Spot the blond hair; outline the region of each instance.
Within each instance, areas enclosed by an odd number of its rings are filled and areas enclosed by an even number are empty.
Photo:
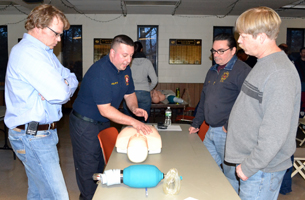
[[[255,7],[257,8],[252,8],[246,11],[239,16],[236,22],[236,31],[240,33],[251,34],[255,39],[259,33],[264,33],[271,39],[276,39],[278,35],[280,26],[281,24],[281,19],[277,13],[272,9],[267,7]]]
[[[52,5],[44,4],[34,8],[28,16],[25,25],[26,30],[30,30],[36,27],[39,28],[45,28],[50,25],[55,16],[56,18],[57,16],[58,20],[61,20],[64,26],[64,30],[68,30],[70,28],[70,24],[63,12],[62,12]]]

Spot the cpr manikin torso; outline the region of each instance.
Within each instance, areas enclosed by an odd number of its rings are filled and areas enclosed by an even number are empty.
[[[160,153],[161,151],[162,145],[161,138],[157,130],[154,126],[151,126],[152,131],[153,132],[148,135],[143,135],[142,132],[138,133],[136,129],[131,126],[128,126],[123,129],[119,134],[117,138],[116,144],[116,148],[117,152],[122,153],[127,153],[128,157],[131,162],[138,163],[142,162],[146,160],[148,154],[153,154]]]

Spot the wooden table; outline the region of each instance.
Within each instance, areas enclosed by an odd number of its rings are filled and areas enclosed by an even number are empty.
[[[160,200],[166,199],[179,200],[183,200],[190,197],[200,200],[236,200],[240,199],[202,142],[197,134],[188,134],[189,125],[185,124],[181,124],[182,131],[159,131],[162,139],[162,152],[159,154],[149,155],[145,162],[141,164],[149,164],[157,166],[163,173],[167,173],[172,168],[176,168],[183,179],[181,183],[181,189],[179,194],[175,195],[165,195],[162,188],[163,182],[162,180],[155,188],[148,188],[148,197],[145,196],[145,190],[141,188],[131,188],[123,184],[108,186],[99,184],[92,200],[110,199],[139,200],[145,199]],[[122,169],[135,164],[128,160],[127,155],[118,153],[117,154],[115,148],[106,166],[106,170],[111,169]]]

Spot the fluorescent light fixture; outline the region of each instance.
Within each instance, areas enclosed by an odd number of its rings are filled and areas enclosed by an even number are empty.
[[[173,0],[157,1],[142,1],[144,0],[139,1],[131,0],[126,0],[124,1],[126,6],[174,6],[176,5],[178,1],[177,0]]]
[[[281,7],[281,8],[288,9],[305,9],[305,5],[296,5],[290,4],[292,5],[286,5]]]
[[[182,0],[153,0],[149,1],[145,0],[121,0],[121,5],[122,13],[125,17],[127,14],[127,7],[129,7],[129,9],[137,9],[137,7],[141,7],[142,10],[142,7],[145,11],[145,7],[156,7],[156,9],[164,8],[171,9],[172,15],[174,15],[177,9],[180,5]]]
[[[296,1],[288,5],[287,5],[280,7],[283,9],[305,9],[304,0],[298,0],[300,1]]]

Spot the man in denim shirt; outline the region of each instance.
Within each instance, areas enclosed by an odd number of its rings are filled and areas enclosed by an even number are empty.
[[[23,162],[28,179],[28,190],[27,199],[46,199],[67,200],[69,199],[67,190],[59,163],[59,158],[56,146],[58,142],[56,123],[62,116],[61,106],[68,101],[75,91],[78,85],[77,77],[67,69],[63,67],[53,52],[53,49],[61,39],[62,31],[69,29],[70,25],[64,14],[56,8],[50,5],[45,4],[37,7],[32,10],[27,19],[25,26],[28,32],[23,34],[23,39],[16,45],[12,49],[9,59],[5,82],[5,99],[7,108],[5,116],[5,123],[9,130],[9,138],[11,145],[19,159]]]

